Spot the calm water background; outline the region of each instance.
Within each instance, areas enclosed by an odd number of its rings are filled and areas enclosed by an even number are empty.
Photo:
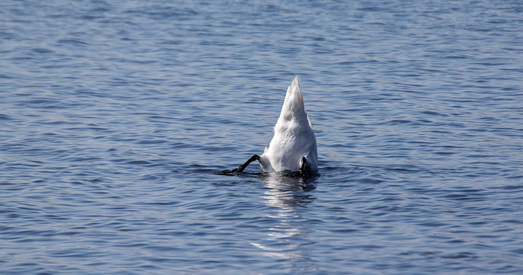
[[[523,266],[523,1],[510,1],[309,1],[7,1],[0,3],[0,272],[7,274],[49,273],[54,274],[234,273],[259,274],[294,273],[317,274],[339,273],[396,274],[522,274]],[[261,153],[270,140],[287,87],[295,75],[301,75],[305,104],[317,136],[321,176],[309,181],[261,174],[258,164],[251,165],[243,176],[223,176],[219,171],[236,167],[254,153]]]

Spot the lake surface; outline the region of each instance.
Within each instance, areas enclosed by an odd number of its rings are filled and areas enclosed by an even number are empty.
[[[523,1],[511,1],[301,1],[4,1],[0,5],[0,274],[368,274],[523,274]],[[271,138],[287,87],[295,75],[300,75],[305,104],[317,138],[320,177],[305,179],[263,174],[255,162],[242,175],[220,175],[222,170],[235,168],[253,154],[261,154]]]

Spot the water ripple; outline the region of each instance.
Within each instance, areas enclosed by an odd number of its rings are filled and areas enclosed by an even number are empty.
[[[76,274],[177,273],[335,274],[339,273],[522,274],[521,224],[523,123],[522,95],[521,4],[517,1],[474,1],[415,3],[368,1],[316,3],[215,1],[210,3],[158,1],[114,3],[88,0],[72,3],[62,1],[40,2],[6,1],[0,10],[0,186],[0,273],[72,273]],[[305,102],[318,142],[320,176],[309,180],[265,173],[254,163],[241,175],[226,176],[220,171],[235,168],[253,154],[260,154],[269,142],[289,80],[300,74]]]

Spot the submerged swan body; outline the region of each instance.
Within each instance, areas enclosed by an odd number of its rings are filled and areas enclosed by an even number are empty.
[[[274,128],[274,135],[269,145],[261,156],[254,155],[244,164],[232,171],[235,172],[242,172],[252,161],[257,160],[265,172],[279,172],[283,171],[298,172],[303,175],[313,175],[317,173],[317,148],[315,136],[309,119],[305,110],[303,98],[300,88],[300,81],[299,76],[296,76],[288,88],[279,118]]]

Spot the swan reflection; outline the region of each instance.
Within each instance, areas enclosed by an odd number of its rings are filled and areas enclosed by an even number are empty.
[[[287,177],[277,173],[272,173],[261,176],[261,180],[266,183],[268,188],[263,197],[265,200],[266,205],[275,209],[274,213],[268,217],[275,220],[275,224],[267,229],[267,238],[258,242],[252,242],[253,245],[263,250],[263,254],[272,257],[283,258],[287,259],[292,258],[301,258],[306,257],[307,253],[302,247],[315,243],[308,239],[309,227],[309,221],[302,217],[301,213],[305,210],[314,199],[310,191],[314,190],[313,182],[315,178],[309,178]]]

